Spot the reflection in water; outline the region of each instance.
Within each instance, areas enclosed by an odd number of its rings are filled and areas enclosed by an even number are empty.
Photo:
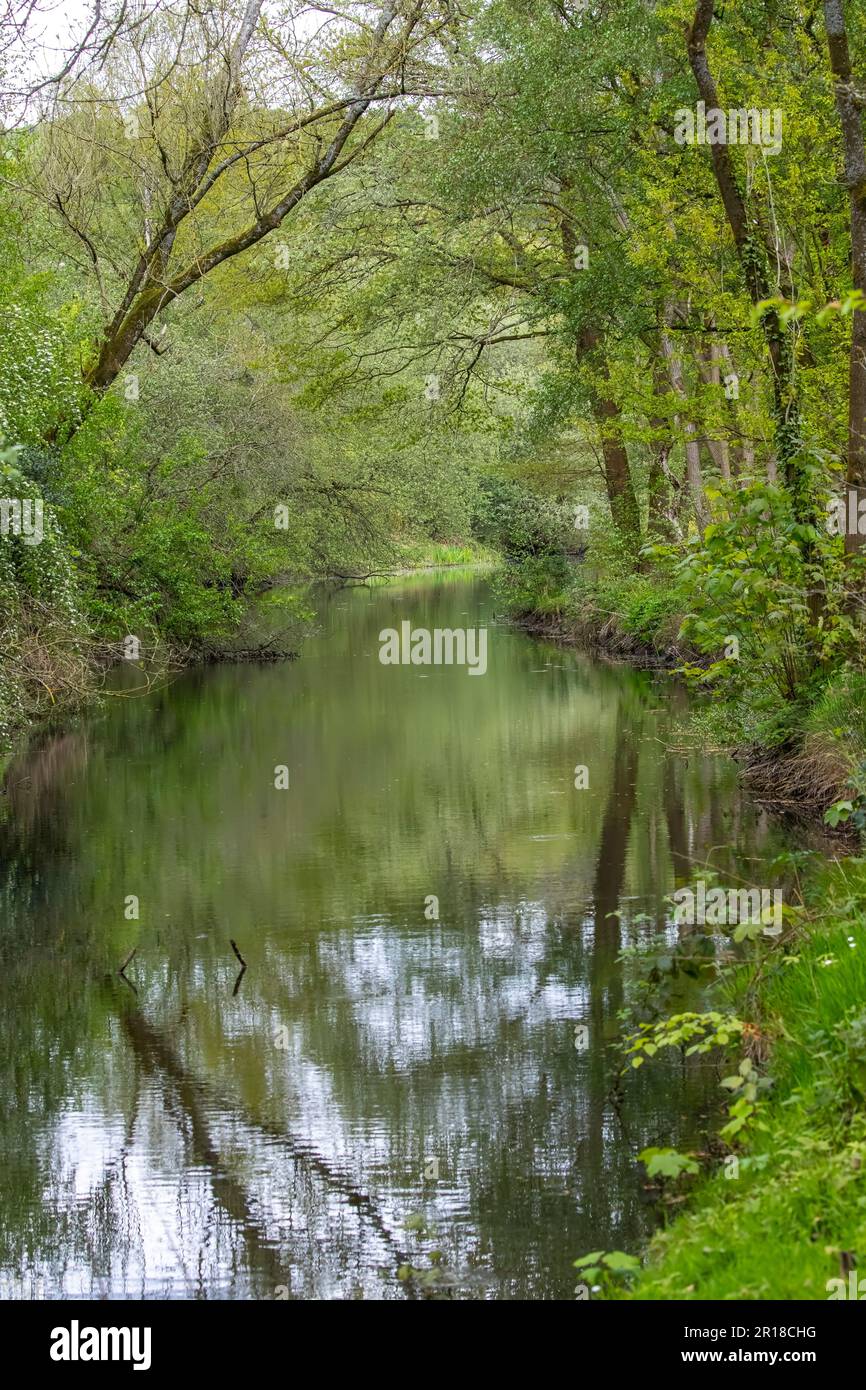
[[[341,594],[323,606],[322,631],[290,666],[196,670],[148,699],[119,701],[83,731],[45,740],[8,769],[0,819],[0,1024],[4,1073],[0,1152],[0,1291],[7,1296],[413,1297],[396,1272],[440,1249],[463,1297],[570,1297],[574,1257],[590,1249],[636,1249],[650,1225],[634,1154],[648,1144],[686,1144],[709,1091],[702,1068],[645,1067],[612,1096],[615,1063],[608,1046],[631,988],[618,954],[626,943],[676,935],[664,895],[706,859],[738,883],[773,849],[764,820],[737,795],[734,768],[715,759],[666,755],[663,737],[680,696],[670,684],[538,644],[494,622],[486,584],[456,576]],[[488,674],[471,680],[461,667],[382,667],[378,633],[405,620],[429,628],[490,624]],[[575,790],[575,765],[588,766],[589,788]],[[289,768],[289,790],[275,790],[275,768]],[[577,1023],[589,1028],[588,1050],[574,1047]],[[405,1227],[423,1212],[435,1235]],[[124,915],[132,894],[140,900],[140,920]],[[424,916],[430,896],[438,898],[439,920]],[[240,980],[231,938],[248,964]],[[135,947],[126,982],[116,972]]]

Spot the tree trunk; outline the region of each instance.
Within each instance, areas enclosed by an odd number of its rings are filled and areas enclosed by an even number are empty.
[[[606,488],[613,522],[623,539],[636,548],[641,544],[640,513],[620,424],[621,412],[617,403],[603,390],[592,391],[592,411],[600,432]],[[577,347],[578,357],[604,345],[602,332],[586,326],[581,332]],[[609,372],[602,352],[598,371],[603,381],[608,382]]]
[[[600,435],[606,488],[613,522],[618,532],[634,551],[635,559],[641,544],[640,511],[620,425],[621,413],[619,405],[604,391],[593,387],[591,393],[591,407]],[[576,339],[576,355],[579,360],[586,354],[600,348],[597,372],[606,384],[609,380],[609,372],[604,353],[604,336],[602,331],[590,325],[584,325]],[[560,222],[560,234],[564,263],[571,274],[575,261],[576,239],[574,227],[569,217],[565,216]],[[565,189],[570,186],[570,181],[560,176],[560,184]]]
[[[698,369],[704,381],[715,389],[721,386],[721,373],[720,366],[722,358],[720,347],[711,331],[710,336],[703,342],[696,358]],[[727,482],[731,480],[731,469],[727,439],[715,439],[705,436],[704,441],[712,459],[723,480]]]
[[[682,541],[683,533],[677,515],[680,489],[678,481],[671,474],[669,460],[674,441],[667,415],[651,416],[649,422],[653,433],[652,456],[648,481],[648,504],[647,535],[651,540],[667,542],[673,539]],[[667,393],[668,383],[663,361],[656,357],[654,371],[655,395],[661,399]]]
[[[835,81],[835,100],[841,128],[844,152],[844,183],[848,189],[850,202],[852,286],[866,295],[866,151],[861,114],[861,102],[856,93],[849,53],[844,11],[842,0],[825,0],[824,11],[831,67]],[[866,312],[854,310],[852,321],[852,334],[849,365],[849,416],[847,468],[846,473],[848,488],[857,494],[858,503],[866,494]],[[847,551],[854,551],[866,544],[866,539],[846,528],[845,545]]]
[[[621,436],[619,407],[612,399],[603,396],[594,401],[594,416],[600,430],[606,485],[612,518],[617,529],[624,539],[639,546],[641,542],[641,530],[639,509],[631,475],[627,451]]]
[[[775,440],[777,456],[799,520],[815,523],[816,516],[807,476],[799,463],[800,439],[799,413],[794,378],[794,363],[791,333],[783,327],[776,311],[769,309],[762,314],[761,321],[771,366],[773,381]],[[714,174],[750,297],[754,306],[771,296],[768,268],[772,252],[764,235],[750,221],[727,144],[715,142],[710,145]],[[706,53],[706,40],[713,20],[714,0],[698,0],[693,23],[687,37],[689,59],[700,97],[707,111],[719,109],[717,89]]]
[[[698,531],[702,536],[710,518],[704,490],[700,459],[700,448],[695,424],[682,413],[677,418],[677,423],[684,436],[688,484],[693,504],[695,520]],[[687,394],[680,361],[667,332],[661,331],[660,343],[667,366],[671,387],[679,398],[686,404]]]

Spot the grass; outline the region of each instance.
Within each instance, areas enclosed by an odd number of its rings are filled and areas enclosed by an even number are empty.
[[[810,706],[804,718],[802,735],[805,748],[820,750],[853,773],[859,768],[866,768],[866,674],[848,666],[833,674]]]
[[[680,600],[669,586],[653,577],[639,574],[626,574],[616,578],[608,578],[597,585],[594,596],[595,606],[608,616],[613,616],[621,632],[643,644],[660,648],[675,644],[681,618]]]
[[[612,571],[589,564],[572,564],[560,556],[533,556],[507,566],[500,580],[501,593],[510,610],[521,617],[558,619],[561,630],[579,640],[611,651],[638,654],[642,648],[648,654],[674,651],[682,615],[681,601],[666,576],[658,572],[636,573],[623,564]]]
[[[477,541],[461,542],[412,541],[404,543],[400,548],[401,553],[400,562],[408,567],[415,568],[456,566],[483,563],[492,563],[497,557]]]

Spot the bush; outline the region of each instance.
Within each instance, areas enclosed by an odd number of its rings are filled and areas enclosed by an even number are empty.
[[[520,561],[529,556],[554,555],[582,555],[583,547],[575,542],[580,533],[574,530],[574,518],[565,505],[539,495],[517,482],[486,475],[480,480],[475,510],[472,521],[473,535],[512,561]]]
[[[518,614],[535,614],[541,616],[559,615],[568,609],[574,576],[572,567],[566,556],[554,554],[530,555],[507,563],[496,577],[496,590],[511,612]]]
[[[67,542],[52,507],[45,502],[34,482],[25,478],[18,465],[20,450],[0,443],[0,497],[41,504],[42,540],[29,545],[23,536],[12,533],[0,537],[0,650],[4,659],[0,677],[0,745],[5,744],[25,721],[45,703],[57,704],[77,700],[88,687],[88,672],[85,651],[85,630],[77,581]]]
[[[595,603],[617,615],[619,629],[644,644],[660,647],[667,646],[675,639],[680,611],[680,597],[664,576],[649,576],[638,574],[631,574],[616,578],[610,578],[598,584]]]

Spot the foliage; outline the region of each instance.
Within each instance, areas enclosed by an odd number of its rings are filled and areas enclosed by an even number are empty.
[[[278,594],[294,645],[309,615],[306,603],[279,581],[374,581],[399,566],[500,557],[499,594],[511,611],[625,650],[687,648],[682,672],[720,703],[705,726],[800,754],[829,749],[836,789],[825,822],[866,830],[866,680],[863,634],[866,549],[826,526],[828,506],[864,484],[857,395],[866,272],[846,181],[828,177],[851,133],[839,123],[838,87],[815,6],[715,6],[705,58],[728,107],[785,113],[780,146],[680,144],[672,128],[699,96],[685,33],[694,6],[671,4],[396,3],[372,26],[360,7],[338,2],[299,50],[282,32],[296,19],[230,1],[118,15],[116,34],[98,10],[87,42],[0,136],[0,492],[45,505],[45,539],[0,536],[0,742],[46,707],[87,697],[102,659],[128,631],[199,657],[231,647],[252,601]],[[772,1099],[751,1013],[683,1013],[641,1024],[627,1047],[632,1071],[667,1047],[695,1056],[740,1045],[722,1140],[753,1144],[742,1197],[715,1195],[685,1228],[673,1275],[640,1274],[648,1289],[719,1286],[695,1241],[728,1242],[744,1289],[765,1289],[744,1249],[757,1242],[762,1199],[783,1260],[828,1183],[819,1219],[840,1243],[852,1221],[847,1203],[863,1093],[862,952],[842,919],[865,920],[861,891],[836,885],[824,934],[759,958],[760,996],[781,1041],[773,1066],[788,1081],[783,1108]],[[647,976],[701,974],[697,938],[654,957]],[[636,1273],[634,1256],[597,1252],[578,1263],[607,1286]],[[643,1151],[652,1176],[693,1174],[693,1160],[669,1149]],[[428,1291],[448,1283],[435,1252],[399,1275]],[[35,71],[26,33],[6,18],[0,53]],[[863,19],[852,14],[849,43],[855,75],[866,59]],[[800,1255],[802,1284],[817,1287],[820,1254]],[[767,1198],[758,1188],[765,1159],[780,1180]],[[760,936],[761,924],[738,924],[735,944]]]
[[[638,1156],[639,1161],[646,1165],[648,1178],[658,1178],[677,1179],[684,1174],[693,1175],[699,1173],[699,1166],[695,1160],[670,1148],[651,1148],[644,1149]]]
[[[760,1124],[740,1129],[736,1170],[710,1170],[692,1201],[691,1208],[656,1237],[632,1291],[609,1290],[607,1297],[715,1299],[828,1299],[831,1280],[839,1276],[842,1251],[860,1252],[866,1240],[866,1132],[862,1102],[866,1089],[863,998],[866,987],[866,958],[863,948],[866,913],[866,879],[863,860],[850,860],[828,866],[811,876],[808,903],[814,918],[809,931],[799,936],[795,954],[776,955],[773,964],[764,967],[760,995],[750,995],[774,1041],[768,1069],[774,1086],[762,1103]],[[748,1105],[747,1091],[756,1081],[744,1063],[737,1071],[722,1082]]]
[[[773,694],[795,702],[816,669],[845,654],[856,641],[850,617],[842,610],[842,589],[827,582],[841,567],[841,548],[813,526],[797,520],[789,494],[774,484],[756,483],[741,488],[720,490],[719,503],[725,509],[679,561],[678,571],[684,594],[695,607],[684,618],[681,631],[701,652],[718,657],[698,678],[705,682],[725,682],[741,688],[759,671]],[[819,607],[809,600],[817,595]]]
[[[564,505],[555,503],[548,497],[536,495],[527,486],[513,480],[494,476],[484,476],[480,479],[474,516],[472,520],[473,532],[481,541],[497,550],[506,560],[513,561],[545,555],[561,556],[567,553],[571,543],[572,553],[579,553],[581,546],[573,543],[580,533],[575,531],[573,512],[569,513]]]
[[[824,816],[825,823],[833,828],[849,822],[857,831],[862,832],[866,829],[866,763],[862,763],[852,772],[849,785],[852,794],[850,798],[837,801],[828,808]]]
[[[580,1271],[582,1277],[591,1283],[594,1292],[602,1292],[620,1283],[627,1283],[636,1275],[640,1268],[640,1259],[621,1251],[604,1252],[595,1251],[581,1257],[573,1262],[574,1267]]]
[[[716,1048],[726,1049],[735,1041],[742,1042],[749,1032],[749,1025],[735,1015],[724,1015],[717,1011],[709,1011],[702,1014],[691,1012],[673,1015],[658,1022],[640,1024],[637,1032],[627,1040],[625,1051],[632,1069],[638,1068],[664,1048],[676,1046],[680,1048],[684,1057],[705,1054]],[[729,1119],[720,1131],[720,1137],[730,1142],[755,1117],[760,1093],[770,1088],[770,1079],[761,1075],[748,1055],[740,1062],[738,1072],[721,1080],[722,1087],[736,1095],[728,1110]],[[677,1177],[679,1171],[667,1173],[664,1159],[654,1165],[657,1173]],[[667,1155],[673,1151],[652,1150],[652,1156]],[[676,1166],[679,1156],[669,1162]],[[696,1167],[684,1171],[696,1171]]]

